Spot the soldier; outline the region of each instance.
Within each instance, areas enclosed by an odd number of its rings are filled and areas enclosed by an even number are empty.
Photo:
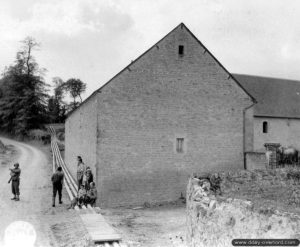
[[[59,204],[62,204],[62,189],[63,185],[64,173],[62,171],[62,167],[58,167],[56,172],[52,175],[51,179],[53,186],[53,191],[52,206],[55,207],[55,200],[57,192],[58,192],[59,198]]]
[[[8,182],[9,184],[12,180],[12,192],[14,196],[12,199],[13,200],[17,201],[21,200],[19,198],[20,193],[19,191],[20,179],[21,169],[19,167],[19,163],[15,163],[14,166],[14,168],[10,168],[10,175],[11,177],[9,181]]]
[[[78,165],[77,166],[77,177],[78,189],[79,191],[80,187],[83,183],[83,178],[86,170],[86,166],[83,162],[81,156],[77,156]]]

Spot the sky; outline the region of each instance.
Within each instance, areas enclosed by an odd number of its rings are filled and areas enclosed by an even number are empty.
[[[223,65],[231,73],[249,74],[300,80],[300,1],[295,0],[157,0],[19,0],[0,0],[0,72],[2,73],[5,67],[13,63],[17,52],[21,45],[20,41],[29,36],[34,37],[41,45],[39,50],[34,54],[40,67],[48,69],[44,79],[51,85],[53,77],[60,77],[64,80],[71,78],[78,78],[87,84],[87,90],[83,97],[87,97],[179,24],[183,22]]]

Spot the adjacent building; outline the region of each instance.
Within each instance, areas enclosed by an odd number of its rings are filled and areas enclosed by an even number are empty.
[[[265,151],[264,143],[279,143],[285,147],[293,147],[300,150],[300,81],[255,76],[243,75],[239,75],[235,74],[234,76],[252,96],[256,99],[258,103],[254,105],[250,115],[253,115],[253,119],[249,118],[248,120],[253,122],[247,125],[247,136],[245,137],[248,141],[248,146],[250,151],[261,152]]]
[[[82,105],[70,114],[65,123],[65,157],[66,163],[74,176],[76,175],[76,156],[80,155],[94,173],[99,197],[98,203],[101,207],[127,205],[137,205],[146,202],[159,202],[175,200],[185,193],[188,176],[195,172],[205,172],[240,169],[244,168],[244,154],[251,141],[246,139],[247,125],[251,125],[251,113],[248,120],[244,116],[256,101],[191,32],[183,23],[174,29],[85,100]]]

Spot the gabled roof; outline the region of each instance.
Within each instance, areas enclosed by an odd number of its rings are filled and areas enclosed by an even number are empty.
[[[228,75],[231,79],[232,78],[235,83],[250,97],[253,102],[256,102],[256,99],[237,81],[227,70],[214,56],[197,38],[186,26],[184,23],[181,23],[168,33],[161,39],[142,54],[128,65],[126,67],[113,77],[107,82],[98,89],[93,92],[87,99],[85,99],[79,107],[72,111],[68,114],[68,117],[73,114],[76,110],[80,108],[80,106],[86,102],[93,97],[93,96],[98,94],[101,90],[118,76],[122,73],[132,65],[146,54],[153,48],[155,47],[163,40],[178,28],[185,28],[188,32],[199,44],[217,63]]]
[[[258,102],[254,107],[254,115],[263,117],[294,118],[300,118],[300,81],[256,76],[233,74],[233,75],[242,85]]]

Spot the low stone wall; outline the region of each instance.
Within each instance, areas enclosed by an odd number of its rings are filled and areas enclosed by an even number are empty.
[[[209,188],[210,184],[204,179],[190,178],[187,189],[187,242],[189,247],[216,246],[232,246],[232,240],[240,238],[262,239],[263,238],[300,238],[300,219],[299,215],[279,211],[269,207],[255,208],[250,200],[235,199],[218,196],[216,197]],[[283,187],[296,188],[291,194],[290,200],[296,207],[300,206],[299,183],[299,170],[270,170],[252,172],[243,170],[229,173],[222,173],[218,174],[222,177],[221,189],[224,194],[237,191],[243,191],[251,196],[251,192],[258,193],[262,189],[277,187]]]
[[[269,166],[268,165],[266,157],[266,154],[263,152],[248,152],[244,155],[246,155],[246,169],[249,170],[261,169],[265,169]]]

